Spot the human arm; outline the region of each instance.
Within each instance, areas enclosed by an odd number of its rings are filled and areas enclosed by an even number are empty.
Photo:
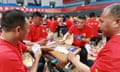
[[[62,44],[65,44],[65,40],[67,39],[70,34],[68,31],[64,36],[62,40],[60,40],[61,45]]]
[[[81,41],[86,42],[90,42],[90,38],[82,38]]]
[[[32,67],[30,71],[31,72],[37,72],[37,71],[39,60],[42,54],[42,51],[40,50],[36,50],[38,51],[34,52],[35,56],[34,63],[33,61]]]
[[[79,61],[75,56],[76,55],[72,53],[68,53],[67,56],[68,60],[73,63],[78,70],[80,72],[90,72],[90,68],[84,64]]]

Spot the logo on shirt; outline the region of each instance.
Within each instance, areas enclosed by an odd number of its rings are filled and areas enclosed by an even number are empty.
[[[95,68],[95,72],[98,72],[98,70],[99,69]]]
[[[86,37],[86,33],[82,33],[84,34],[76,35],[75,34],[74,39],[76,39],[80,40]]]
[[[85,37],[86,37],[86,33],[81,34]]]
[[[42,32],[45,32],[45,30],[42,30]]]

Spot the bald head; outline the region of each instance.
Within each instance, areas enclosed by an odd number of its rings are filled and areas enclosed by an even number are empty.
[[[117,4],[113,4],[108,6],[104,9],[100,18],[101,20],[100,28],[102,31],[104,35],[111,36],[115,35],[119,33],[120,33],[120,4],[116,3]]]
[[[120,18],[120,3],[117,3],[110,5],[105,8],[103,12],[103,13],[108,12],[109,15],[115,18]]]

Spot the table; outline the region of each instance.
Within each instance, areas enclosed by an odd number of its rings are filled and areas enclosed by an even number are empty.
[[[49,53],[58,59],[58,62],[59,64],[62,68],[65,67],[65,66],[68,62],[66,55],[66,54],[58,52],[59,51],[49,51]],[[80,52],[81,48],[77,47],[76,46],[77,49],[72,53],[76,54]],[[65,44],[63,45],[59,45],[65,47],[68,49],[72,47],[72,45]]]

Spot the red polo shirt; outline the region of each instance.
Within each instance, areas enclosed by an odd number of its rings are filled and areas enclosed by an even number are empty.
[[[50,30],[51,32],[55,32],[58,26],[58,22],[55,20],[51,22],[50,26]]]
[[[115,35],[117,36],[113,36],[104,47],[100,52],[98,55],[97,59],[96,60],[91,68],[91,72],[120,72],[120,65],[119,67],[120,63],[120,35]]]
[[[20,44],[22,43],[18,43],[18,46],[16,46],[12,44],[7,41],[0,39],[0,72],[27,72],[27,68],[25,66],[22,61],[22,51],[23,45]]]
[[[79,40],[75,37],[81,36],[79,35],[83,35],[85,39],[86,38],[91,38],[92,36],[92,31],[91,27],[90,27],[87,25],[85,25],[83,29],[78,29],[77,25],[72,25],[72,26],[69,30],[68,32],[71,34],[73,34],[74,39],[73,40],[73,44],[76,44],[74,45],[81,47],[79,46],[83,46],[87,43],[80,40]]]
[[[67,19],[66,21],[66,25],[68,29],[68,31],[73,24],[73,21],[71,19]]]
[[[51,20],[50,19],[46,19],[46,24],[48,28],[50,28]]]
[[[25,40],[29,40],[33,42],[36,42],[41,40],[48,37],[46,36],[48,35],[46,31],[46,28],[41,25],[37,26],[34,24],[30,24],[30,29],[28,34],[26,38],[25,39]]]
[[[98,28],[99,22],[100,21],[96,20],[96,18],[91,18],[87,20],[86,23],[86,24],[90,25],[93,29],[93,35],[94,37],[98,36]]]

